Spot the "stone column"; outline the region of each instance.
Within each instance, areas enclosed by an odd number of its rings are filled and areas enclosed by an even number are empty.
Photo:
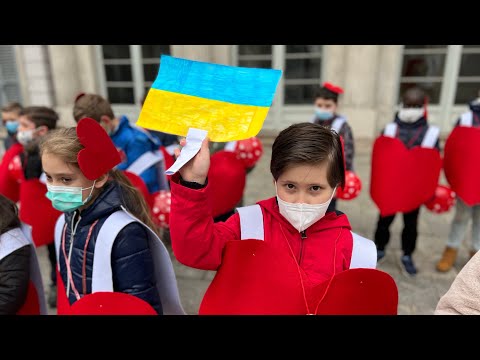
[[[377,105],[377,120],[375,126],[375,137],[377,136],[386,124],[392,121],[398,101],[399,83],[402,61],[402,45],[381,45],[380,48],[379,64],[377,74],[377,87],[376,91]]]
[[[192,60],[203,61],[208,62],[212,62],[212,53],[210,45],[171,45],[172,56],[184,58]]]
[[[76,45],[74,46],[76,61],[77,59],[78,73],[78,78],[80,90],[82,92],[84,92],[100,94],[100,87],[97,70],[96,56],[95,52],[96,50],[94,45]]]
[[[230,45],[211,45],[212,59],[212,61],[219,64],[228,65],[233,65],[232,62],[233,62],[232,55],[232,46]]]
[[[321,78],[322,82],[330,82],[336,85],[343,87],[345,79],[345,67],[346,45],[326,45],[322,48],[324,49],[322,59],[322,74]]]
[[[18,45],[16,49],[20,86],[22,90],[23,106],[54,106],[53,91],[51,81],[51,72],[50,74],[48,55],[45,45]]]
[[[345,81],[344,88],[345,92],[341,98],[340,111],[346,115],[351,126],[355,138],[373,138],[374,134],[377,115],[376,106],[376,91],[378,71],[379,55],[380,45],[352,45],[347,47],[345,63]]]
[[[74,126],[75,124],[72,113],[72,106],[75,96],[82,90],[79,73],[80,69],[78,65],[75,48],[75,45],[49,45],[48,48],[50,60],[50,65],[52,76],[56,109],[60,116],[60,126]]]

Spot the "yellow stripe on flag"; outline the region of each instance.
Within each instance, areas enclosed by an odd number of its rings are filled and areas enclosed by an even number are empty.
[[[138,120],[136,124],[141,127],[182,136],[186,136],[189,128],[196,128],[208,131],[208,136],[211,141],[218,142],[223,142],[246,139],[257,135],[261,129],[270,107],[242,105],[213,100],[187,95],[151,88],[148,93]]]

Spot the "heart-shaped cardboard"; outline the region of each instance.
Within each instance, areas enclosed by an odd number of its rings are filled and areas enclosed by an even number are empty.
[[[472,206],[480,203],[480,188],[479,184],[480,174],[480,128],[458,126],[454,129],[446,140],[444,152],[444,170],[446,178],[452,189],[467,205]]]
[[[0,161],[0,193],[15,202],[19,201],[20,182],[23,178],[23,170],[21,166],[21,161],[17,161],[19,160],[19,154],[23,151],[23,147],[20,143],[16,143],[8,150],[4,153],[3,157]],[[20,164],[20,168],[19,170],[17,164]],[[18,160],[15,161],[16,157]]]
[[[397,315],[398,303],[398,289],[394,280],[390,275],[385,272],[376,269],[356,268],[337,273],[331,280],[324,283],[327,291],[317,308],[316,315]]]
[[[79,166],[84,176],[90,180],[95,180],[104,174],[108,173],[115,166],[121,162],[120,155],[114,144],[105,130],[94,119],[88,118],[83,118],[78,123],[76,131],[80,142],[85,148],[78,153],[77,158]]]
[[[145,183],[141,177],[129,171],[125,170],[123,172],[128,179],[129,179],[133,186],[137,188],[141,193],[150,209],[153,207],[153,195],[149,193],[148,189]]]
[[[57,220],[62,213],[54,208],[51,201],[46,197],[47,189],[46,185],[39,180],[34,178],[22,182],[20,186],[20,201],[21,205],[19,209],[19,219],[32,227],[32,238],[36,247],[53,243],[54,239],[54,229]]]
[[[21,307],[16,314],[19,315],[41,315],[39,300],[38,293],[33,282],[34,281],[29,281],[27,292],[27,295],[25,301]]]
[[[97,292],[87,295],[78,300],[70,307],[70,315],[158,315],[151,305],[145,301],[135,296],[126,293],[116,292]]]
[[[373,147],[371,173],[370,194],[372,199],[380,211],[381,216],[388,216],[399,212],[406,213],[414,210],[430,199],[434,194],[439,178],[442,162],[439,152],[435,149],[417,146],[409,150],[399,139],[381,136],[376,139]]]
[[[227,241],[222,257],[222,263],[205,293],[199,308],[199,315],[303,315],[308,312],[319,314],[357,315],[372,314],[392,315],[397,314],[398,292],[395,282],[391,276],[384,272],[374,269],[366,269],[360,268],[341,271],[329,278],[317,284],[309,281],[302,285],[300,278],[302,272],[286,247],[275,247],[264,241],[249,239],[238,241]],[[304,286],[309,299],[305,299]],[[308,309],[305,301],[309,303]]]
[[[211,187],[210,193],[212,197],[213,213],[213,218],[223,214],[233,209],[238,204],[242,197],[246,183],[246,171],[243,162],[237,158],[235,153],[222,150],[215,153],[211,156],[211,162],[208,177],[209,186]]]

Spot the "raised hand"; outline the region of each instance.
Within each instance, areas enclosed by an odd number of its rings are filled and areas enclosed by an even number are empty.
[[[210,165],[210,159],[209,142],[208,138],[205,138],[202,143],[201,147],[198,153],[188,162],[181,168],[180,167],[179,172],[183,180],[190,182],[195,182],[201,184],[205,184],[209,169]],[[181,151],[178,147],[175,151],[175,155],[178,159]],[[186,145],[186,139],[183,139],[179,142],[182,147]]]

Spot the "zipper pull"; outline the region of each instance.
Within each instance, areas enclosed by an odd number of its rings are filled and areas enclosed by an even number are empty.
[[[301,233],[301,237],[302,239],[306,239],[307,238],[306,231],[307,230],[303,230]]]

